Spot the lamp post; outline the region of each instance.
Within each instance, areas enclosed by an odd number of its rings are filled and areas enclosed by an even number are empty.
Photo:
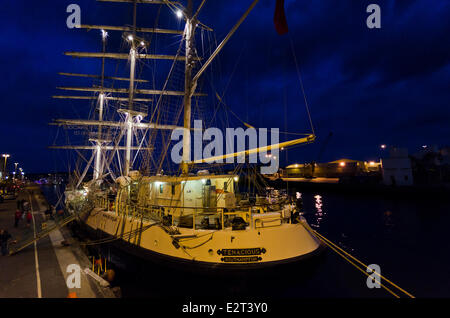
[[[7,176],[6,172],[7,158],[11,157],[10,156],[9,154],[2,154],[2,157],[6,159],[3,160],[5,160],[4,165],[4,176],[6,180],[6,174]]]
[[[16,162],[14,163],[15,167],[13,180],[14,178],[14,181],[17,173],[17,169],[18,163]]]
[[[383,156],[384,154],[385,156],[385,153],[387,146],[386,144],[382,144],[381,146],[380,144],[380,153],[379,151],[380,157],[380,161],[382,160]]]

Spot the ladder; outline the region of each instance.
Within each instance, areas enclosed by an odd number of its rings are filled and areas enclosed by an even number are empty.
[[[76,219],[76,215],[74,214],[65,217],[58,221],[55,221],[55,223],[36,234],[36,236],[33,235],[32,237],[24,239],[23,240],[16,243],[15,246],[10,248],[9,256],[10,254],[10,256],[15,254],[34,243],[43,238],[48,236],[53,231],[61,228]]]

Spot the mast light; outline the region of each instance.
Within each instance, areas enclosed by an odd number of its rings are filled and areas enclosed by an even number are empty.
[[[176,12],[176,16],[180,19],[184,16],[183,15],[182,11],[178,9]]]
[[[127,39],[130,41],[133,41],[133,36],[132,35],[128,35]]]

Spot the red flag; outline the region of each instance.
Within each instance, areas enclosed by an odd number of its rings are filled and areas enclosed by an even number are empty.
[[[284,4],[284,0],[276,0],[276,4],[274,18],[274,22],[275,28],[278,34],[282,35],[288,32],[288,26],[286,18]]]

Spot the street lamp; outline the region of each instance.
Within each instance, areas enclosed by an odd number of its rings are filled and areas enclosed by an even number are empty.
[[[7,158],[11,157],[10,156],[9,154],[2,154],[2,157],[5,158],[4,167],[4,171],[5,177],[6,179],[6,170]]]
[[[14,179],[15,181],[15,177],[17,173],[17,169],[18,163],[16,162],[14,163],[15,167],[13,180]]]

